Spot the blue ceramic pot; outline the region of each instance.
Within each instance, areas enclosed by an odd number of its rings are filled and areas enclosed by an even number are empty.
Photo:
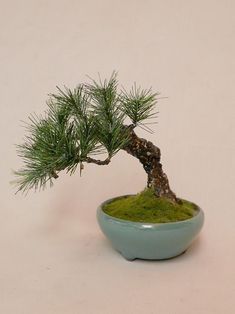
[[[114,248],[118,251],[128,260],[133,260],[137,258],[151,260],[159,260],[172,258],[184,253],[199,233],[203,225],[204,219],[203,211],[198,206],[198,210],[195,216],[189,219],[182,221],[166,223],[150,223],[134,222],[113,217],[103,212],[102,207],[107,203],[118,198],[114,198],[106,201],[99,206],[97,212],[97,217],[100,227],[103,232],[111,242]]]

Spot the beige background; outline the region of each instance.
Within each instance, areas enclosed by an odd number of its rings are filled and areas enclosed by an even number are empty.
[[[235,310],[235,275],[234,260],[235,256],[234,159],[234,125],[235,112],[234,108],[235,2],[231,0],[163,1],[74,1],[70,0],[42,1],[0,1],[0,97],[1,119],[0,128],[1,148],[0,269],[0,314],[117,314],[121,313],[204,314],[232,314]],[[118,70],[120,83],[128,87],[135,81],[145,87],[151,86],[169,98],[160,100],[158,108],[160,112],[158,125],[154,126],[155,135],[138,133],[155,142],[162,150],[164,168],[169,176],[172,187],[179,196],[195,201],[205,210],[206,222],[200,237],[185,255],[173,260],[162,262],[126,261],[112,249],[101,233],[96,223],[96,207],[103,200],[116,195],[139,192],[144,186],[146,177],[138,162],[123,152],[116,156],[109,167],[87,166],[81,179],[78,174],[71,177],[62,175],[53,188],[41,193],[31,193],[26,197],[15,193],[9,182],[12,178],[11,169],[17,169],[21,163],[15,152],[14,144],[22,142],[24,131],[19,120],[25,120],[30,112],[43,112],[48,92],[54,92],[56,85],[72,87],[86,79],[86,74],[96,77],[99,71],[103,77],[109,76],[113,69]]]

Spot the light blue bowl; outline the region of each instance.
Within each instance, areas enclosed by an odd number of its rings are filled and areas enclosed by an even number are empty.
[[[155,260],[169,259],[170,258],[175,257],[185,252],[199,233],[203,225],[204,217],[203,211],[198,206],[198,210],[195,216],[189,219],[182,221],[166,223],[150,223],[134,222],[113,217],[103,212],[102,207],[107,203],[117,198],[110,199],[104,202],[98,207],[97,214],[97,219],[101,229],[103,232],[111,242],[114,248],[124,256],[128,260],[140,259]]]

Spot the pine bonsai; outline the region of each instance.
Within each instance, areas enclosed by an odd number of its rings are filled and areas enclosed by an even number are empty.
[[[181,202],[170,188],[168,179],[162,168],[160,149],[151,142],[136,135],[135,128],[139,127],[147,131],[151,131],[149,127],[156,117],[155,106],[159,96],[150,89],[142,89],[134,85],[128,93],[125,89],[118,91],[117,73],[113,73],[109,80],[99,81],[91,80],[91,84],[81,84],[72,90],[66,87],[64,89],[58,88],[58,94],[51,94],[47,103],[48,109],[43,116],[30,115],[27,127],[28,133],[23,144],[18,146],[18,153],[24,162],[24,168],[16,172],[18,189],[24,192],[32,188],[39,189],[44,187],[48,181],[51,185],[54,179],[58,178],[58,172],[65,170],[72,175],[78,167],[82,173],[85,163],[93,163],[97,165],[107,165],[111,162],[112,158],[119,150],[123,150],[139,160],[147,175],[147,187],[152,189],[157,198],[165,198],[176,204]],[[107,153],[107,157],[102,160],[95,158],[99,154]]]

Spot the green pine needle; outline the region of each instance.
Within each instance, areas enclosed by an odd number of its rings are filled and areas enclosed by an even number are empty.
[[[24,143],[16,146],[18,154],[22,159],[24,164],[23,168],[14,172],[17,178],[15,181],[19,191],[27,192],[31,188],[39,189],[44,188],[48,182],[52,185],[54,179],[58,177],[57,173],[65,169],[70,174],[74,173],[79,164],[82,170],[82,163],[92,155],[102,154],[106,151],[109,160],[121,149],[129,142],[129,137],[125,123],[125,120],[128,116],[132,121],[132,126],[139,126],[145,128],[148,132],[149,128],[142,122],[155,116],[153,110],[156,103],[156,97],[157,93],[152,93],[151,89],[147,90],[142,90],[134,85],[130,92],[123,91],[118,93],[118,88],[117,73],[114,71],[109,80],[99,80],[98,82],[92,79],[90,84],[81,84],[73,89],[57,87],[57,93],[51,94],[47,103],[48,108],[46,112],[43,116],[31,115],[27,124],[27,132]]]
[[[156,96],[160,94],[156,93],[153,93],[151,89],[142,89],[134,84],[129,93],[128,91],[122,90],[122,92],[120,96],[120,100],[122,104],[121,110],[132,120],[132,122],[135,126],[139,123],[150,118],[156,117],[156,113],[152,111],[154,109],[157,102],[157,100]]]

